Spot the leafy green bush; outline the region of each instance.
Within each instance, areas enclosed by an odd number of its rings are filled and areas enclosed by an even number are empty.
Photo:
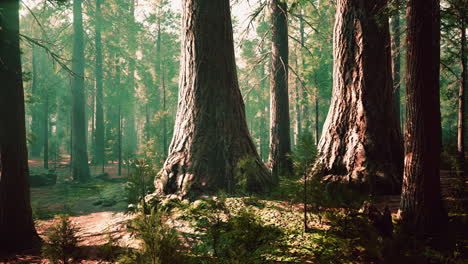
[[[164,220],[166,214],[164,211],[153,208],[148,216],[142,211],[131,221],[128,227],[132,234],[132,235],[141,240],[142,244],[141,250],[131,251],[119,259],[119,263],[140,263],[145,264],[149,263],[154,264],[169,264],[186,263],[183,256],[179,251],[182,244],[176,231],[167,225]]]
[[[208,199],[196,203],[190,212],[190,214],[195,222],[196,231],[201,235],[200,242],[195,249],[194,253],[204,256],[211,256],[215,257],[214,263],[266,263],[265,255],[269,253],[278,247],[282,232],[276,227],[269,225],[265,225],[263,221],[252,212],[242,207],[236,214],[232,214],[227,207],[224,197],[217,199]]]
[[[255,158],[251,156],[248,156],[243,158],[237,163],[235,176],[236,178],[236,191],[242,193],[249,194],[253,193],[256,188],[256,183],[255,178],[259,171],[259,167]]]
[[[125,188],[126,192],[127,201],[129,205],[134,205],[138,204],[143,201],[145,196],[150,193],[154,191],[154,186],[153,181],[156,174],[155,168],[153,166],[148,160],[141,159],[137,159],[132,162],[132,173],[128,176],[126,186]],[[132,208],[136,208],[135,206]]]
[[[266,225],[252,212],[244,208],[239,211],[238,214],[231,216],[226,223],[224,232],[221,233],[221,242],[219,248],[220,257],[239,263],[263,263],[266,261],[262,256],[278,245],[278,239],[282,236],[282,232],[277,228],[270,225]]]
[[[73,263],[76,259],[78,255],[77,244],[80,241],[76,235],[79,229],[74,226],[66,215],[60,215],[55,218],[56,223],[49,228],[48,233],[46,237],[46,241],[42,248],[42,255],[47,258],[53,263],[63,263],[61,264]]]
[[[299,138],[299,140],[295,150],[291,155],[291,158],[293,162],[295,173],[298,177],[303,177],[305,174],[311,167],[315,161],[317,153],[316,147],[313,136],[309,133]]]

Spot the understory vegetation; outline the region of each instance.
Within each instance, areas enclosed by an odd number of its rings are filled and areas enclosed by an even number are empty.
[[[102,203],[95,203],[95,207],[103,206],[120,195],[126,193],[126,197],[117,202],[131,205],[118,205],[116,211],[127,211],[131,219],[125,221],[126,232],[138,242],[136,247],[125,247],[110,231],[105,242],[98,248],[99,254],[103,259],[112,263],[149,263],[153,264],[182,263],[372,263],[463,263],[466,253],[466,243],[457,231],[464,223],[464,214],[458,206],[452,210],[451,231],[447,235],[447,247],[434,250],[430,241],[416,239],[399,232],[399,224],[394,215],[386,214],[385,203],[344,186],[336,185],[332,186],[322,183],[319,177],[304,180],[304,170],[312,161],[309,157],[314,156],[315,148],[308,148],[309,137],[304,137],[291,157],[295,166],[295,174],[281,179],[279,186],[268,194],[261,195],[249,193],[245,187],[250,173],[255,173],[249,166],[249,159],[240,160],[238,168],[243,168],[243,173],[240,177],[237,193],[221,193],[192,201],[172,199],[146,204],[144,197],[151,192],[149,179],[153,178],[157,172],[143,160],[134,161],[127,183],[98,179],[93,182],[79,185],[65,184],[63,188],[75,188],[86,189],[80,193],[75,192],[77,200],[85,196],[100,197]],[[43,255],[56,263],[80,258],[80,248],[77,244],[80,239],[77,230],[66,215],[60,215],[49,230],[43,249]],[[47,218],[34,206],[38,223],[44,223]],[[73,215],[73,207],[68,207],[68,213]],[[304,214],[304,201],[307,205]]]

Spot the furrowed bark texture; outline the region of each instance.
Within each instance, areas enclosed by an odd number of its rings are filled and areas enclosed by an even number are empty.
[[[72,163],[71,161],[72,168],[71,173],[74,180],[86,181],[90,176],[88,161],[86,131],[85,108],[84,81],[84,52],[83,29],[82,6],[82,0],[73,0],[73,29],[74,33],[73,38],[73,47],[72,70],[74,74],[72,82]]]
[[[447,215],[442,205],[440,185],[441,126],[439,88],[440,38],[440,13],[439,0],[409,0],[406,14],[407,20],[407,75],[406,79],[407,95],[407,111],[405,135],[405,160],[403,185],[400,209],[400,215],[405,229],[413,233],[424,235],[438,233],[446,227],[447,221]]]
[[[287,4],[281,0],[272,0],[270,5],[271,9],[272,25],[271,33],[272,35],[272,42],[270,78],[270,149],[269,160],[272,176],[276,181],[279,181],[279,176],[283,174],[288,174],[292,172],[292,163],[288,155],[291,151],[290,126],[288,82],[288,61],[289,59],[287,9]]]
[[[229,0],[206,1],[202,0],[185,0],[183,5],[182,44],[182,59],[179,88],[179,99],[173,137],[163,169],[155,180],[156,192],[161,195],[175,194],[182,198],[192,198],[204,193],[213,193],[221,189],[233,192],[235,181],[235,171],[238,161],[243,158],[249,156],[256,159],[258,166],[257,185],[257,191],[261,191],[267,188],[270,180],[267,170],[261,161],[249,134],[245,118],[245,110],[238,84],[234,55],[233,36],[230,12]]]
[[[337,0],[336,21],[334,31],[334,84],[331,104],[318,147],[319,156],[313,174],[323,176],[325,181],[347,183],[360,186],[373,193],[398,193],[401,189],[403,150],[401,132],[395,116],[391,64],[391,54],[388,18],[383,11],[388,1],[382,0],[361,1],[351,0]]]
[[[14,251],[31,248],[38,245],[40,241],[34,226],[30,201],[28,162],[26,140],[24,97],[19,41],[19,1],[15,0],[0,1],[0,79],[2,83],[0,90],[0,251]]]

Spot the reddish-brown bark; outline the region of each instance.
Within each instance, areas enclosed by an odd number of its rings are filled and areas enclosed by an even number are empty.
[[[400,191],[401,185],[403,154],[402,140],[398,122],[395,116],[392,79],[390,40],[388,19],[384,11],[388,1],[382,0],[361,1],[347,0],[337,0],[337,8],[336,21],[334,31],[334,80],[333,95],[329,112],[324,127],[322,136],[318,148],[319,157],[315,166],[315,173],[324,177],[326,181],[354,183],[366,187],[370,192],[389,193],[395,193]]]
[[[238,161],[243,158],[249,156],[256,160],[258,167],[258,174],[255,180],[256,191],[262,191],[269,187],[270,178],[267,170],[259,158],[249,133],[246,122],[244,105],[238,84],[234,52],[233,36],[230,12],[229,0],[206,1],[198,0],[185,0],[183,5],[182,42],[182,61],[179,85],[179,101],[174,130],[174,135],[169,149],[169,153],[162,170],[155,181],[156,191],[159,195],[175,194],[181,198],[192,198],[204,193],[213,193],[219,190],[233,191],[235,184],[235,172]]]
[[[421,235],[428,235],[438,233],[446,227],[447,221],[447,214],[442,205],[440,185],[441,122],[439,88],[440,42],[440,9],[439,0],[409,0],[406,14],[407,20],[407,58],[406,83],[407,107],[405,133],[405,154],[404,175],[400,209],[400,216],[407,231]]]
[[[15,0],[0,1],[0,79],[2,83],[0,90],[0,251],[9,250],[15,251],[30,248],[38,245],[40,241],[34,226],[30,201],[28,159],[27,154],[25,120],[24,97],[19,39],[19,1]]]

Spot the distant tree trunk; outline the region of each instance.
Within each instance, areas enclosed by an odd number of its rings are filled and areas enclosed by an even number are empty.
[[[40,139],[41,135],[39,131],[41,131],[40,115],[39,106],[38,102],[34,101],[31,108],[31,130],[33,137],[30,145],[31,149],[30,153],[32,158],[36,158],[40,157],[41,150],[42,146]],[[37,50],[38,48],[34,43],[32,46],[32,86],[31,91],[33,98],[39,101],[40,96],[39,85],[39,75],[38,77],[39,68],[38,57],[39,55]]]
[[[104,132],[105,130],[104,125],[103,102],[103,73],[102,66],[103,56],[102,51],[101,28],[102,19],[101,16],[101,8],[102,0],[96,0],[96,23],[95,28],[96,32],[95,39],[96,54],[95,61],[95,82],[96,96],[95,100],[96,104],[96,109],[95,113],[96,117],[95,126],[95,159],[96,164],[100,165],[104,163]]]
[[[397,12],[391,19],[391,36],[392,58],[392,63],[393,85],[393,95],[395,103],[395,114],[397,119],[400,126],[401,122],[400,105],[401,105],[400,98],[400,86],[401,79],[400,60],[401,56],[400,49],[400,37],[401,33],[400,28],[400,14],[397,10]]]
[[[466,70],[467,64],[466,53],[466,28],[463,14],[460,14],[461,16],[460,30],[461,34],[461,42],[460,46],[461,52],[461,80],[459,90],[458,120],[458,139],[457,143],[458,147],[458,160],[460,168],[462,171],[462,173],[465,173],[465,133],[464,135],[466,124],[466,111],[467,113],[466,100],[465,102],[467,96],[466,91],[467,87],[466,86],[467,71]]]
[[[351,183],[366,189],[372,193],[398,193],[401,189],[403,150],[401,134],[398,123],[395,117],[392,82],[390,40],[388,19],[385,14],[386,0],[355,1],[351,0],[338,0],[336,20],[334,31],[334,80],[333,95],[330,108],[318,148],[319,156],[316,165],[316,174],[324,176],[324,181]]]
[[[320,138],[319,129],[319,90],[317,86],[317,90],[316,93],[314,97],[315,111],[315,134],[314,132],[315,138],[315,142],[317,146],[319,143],[319,136]]]
[[[301,81],[299,77],[300,76],[296,76],[295,81],[295,88],[294,92],[295,102],[295,117],[294,138],[294,144],[296,147],[302,134],[302,128],[301,121],[302,123],[301,116],[301,98],[300,100],[301,92],[300,94],[301,88]],[[296,57],[296,69],[300,68]],[[296,70],[297,74],[300,71]]]
[[[19,1],[15,0],[0,1],[0,78],[1,82],[0,97],[0,251],[16,251],[31,248],[39,245],[40,239],[35,230],[30,202],[28,158],[27,153],[25,120],[24,97],[22,78],[22,71],[20,55],[19,30]]]
[[[258,172],[255,179],[255,191],[262,191],[269,187],[270,178],[266,169],[260,159],[249,134],[246,122],[244,105],[238,84],[234,52],[233,36],[229,0],[206,1],[200,0],[186,0],[184,3],[182,25],[182,51],[178,109],[174,129],[174,135],[169,150],[169,155],[155,183],[157,192],[162,195],[167,194],[175,194],[183,198],[192,198],[204,193],[214,193],[219,190],[234,191],[236,166],[241,158],[251,157],[256,161]]]
[[[117,148],[118,158],[118,175],[121,176],[122,174],[122,122],[122,105],[121,101],[122,101],[121,95],[122,94],[118,93],[118,126],[117,130],[118,134],[117,136],[118,144]],[[116,66],[116,83],[118,87],[119,89],[120,87],[120,73],[121,69],[120,68],[119,62],[117,59]]]
[[[88,162],[86,131],[85,108],[84,81],[84,51],[83,30],[82,7],[82,0],[73,0],[73,45],[72,68],[73,73],[72,88],[72,169],[71,171],[73,180],[85,181],[90,178],[90,174]]]
[[[163,120],[163,148],[164,158],[167,158],[168,153],[167,152],[167,123],[166,104],[166,93],[165,74],[165,69],[164,64],[161,69],[162,69],[162,89],[163,97],[162,95],[163,103],[163,113],[164,111]]]
[[[127,106],[129,110],[125,118],[125,125],[126,143],[131,156],[136,153],[137,149],[137,140],[135,113],[134,95],[135,91],[135,78],[136,66],[135,57],[136,51],[135,47],[136,43],[136,34],[135,11],[135,0],[130,0],[129,24],[128,29],[129,29],[128,34],[129,56],[128,60],[129,70],[128,81],[129,97],[126,101]]]
[[[407,107],[405,139],[405,157],[403,185],[400,208],[400,215],[406,231],[424,236],[441,233],[447,227],[447,214],[443,207],[441,196],[440,183],[441,126],[439,88],[440,38],[440,9],[439,0],[409,0],[407,10],[407,70],[406,83]]]
[[[301,100],[300,104],[302,115],[302,119],[301,119],[304,123],[304,124],[301,128],[301,134],[306,134],[310,133],[311,125],[311,121],[309,115],[309,107],[308,94],[304,87],[301,87]],[[300,48],[301,65],[300,65],[303,75],[305,72],[305,67],[306,67],[304,51],[305,43],[305,37],[304,20],[303,15],[304,17],[304,10],[301,9],[300,28],[299,27],[300,33],[301,50]]]
[[[289,106],[288,89],[288,61],[289,57],[288,42],[287,3],[282,0],[271,0],[271,6],[272,28],[272,52],[270,75],[270,148],[269,160],[272,176],[275,181],[279,181],[279,175],[288,174],[292,172],[292,163],[288,155],[291,151]]]
[[[49,160],[49,97],[48,92],[47,90],[45,96],[44,94],[45,100],[43,104],[43,164],[44,168],[47,169],[50,167],[48,166]]]

